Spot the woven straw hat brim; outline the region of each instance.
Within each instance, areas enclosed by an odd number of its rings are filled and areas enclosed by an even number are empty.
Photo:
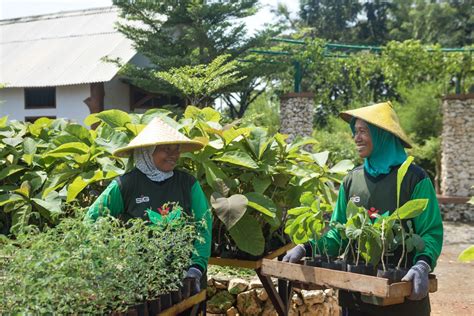
[[[401,127],[399,121],[398,117],[392,107],[391,102],[386,102],[351,110],[341,112],[339,115],[342,119],[349,123],[351,122],[352,118],[358,118],[387,131],[398,137],[401,141],[404,147],[408,148],[412,148],[411,142],[410,140]]]
[[[168,142],[160,142],[133,146],[129,146],[117,149],[113,153],[114,156],[121,157],[125,157],[130,156],[135,148],[144,148],[154,146],[163,145],[167,145],[171,144],[173,145],[177,144],[180,145],[180,153],[197,151],[203,148],[205,145],[199,142],[191,140],[187,142],[180,142],[176,141]]]
[[[113,152],[113,155],[119,157],[125,157],[131,155],[134,149],[154,146],[175,144],[180,145],[180,152],[190,152],[199,150],[203,148],[204,144],[198,141],[190,139],[158,118],[154,118],[135,138],[131,140],[127,146],[118,149]]]

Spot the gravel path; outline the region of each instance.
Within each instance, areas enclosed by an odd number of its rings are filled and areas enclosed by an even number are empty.
[[[474,243],[474,224],[464,224],[458,223],[444,222],[444,240],[442,252],[436,268],[434,272],[437,276],[438,280],[438,291],[430,295],[432,311],[432,315],[441,316],[456,315],[454,316],[469,315],[474,315],[474,262],[466,263],[461,263],[457,261],[458,255],[466,248]]]

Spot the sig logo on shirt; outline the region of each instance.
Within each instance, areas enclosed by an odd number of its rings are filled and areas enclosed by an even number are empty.
[[[143,195],[140,197],[136,198],[136,203],[138,204],[145,203],[150,201],[150,198],[147,196],[143,196]]]
[[[359,203],[360,201],[360,197],[358,196],[352,196],[351,198],[350,196],[350,201],[354,202],[355,203]]]

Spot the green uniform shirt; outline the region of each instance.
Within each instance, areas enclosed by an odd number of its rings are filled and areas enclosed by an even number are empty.
[[[161,182],[155,182],[151,180],[144,174],[136,168],[128,173],[112,181],[110,184],[90,207],[87,213],[88,217],[94,220],[106,212],[110,212],[112,216],[120,218],[126,221],[132,218],[137,218],[148,219],[147,211],[152,210],[159,216],[163,209],[164,204],[170,202],[178,202],[185,213],[194,217],[196,221],[204,220],[207,226],[198,230],[198,235],[202,238],[203,242],[196,240],[194,243],[195,250],[192,256],[192,264],[199,266],[204,272],[207,268],[207,265],[210,254],[212,223],[212,216],[205,196],[198,181],[193,176],[175,169],[172,177]],[[171,217],[176,215],[172,209],[166,210]]]
[[[408,263],[409,267],[421,258],[425,260],[434,268],[441,251],[443,239],[443,231],[442,220],[434,188],[429,178],[422,168],[411,164],[402,182],[400,196],[400,206],[411,199],[428,199],[427,208],[417,217],[411,220],[415,233],[421,236],[425,243],[425,249],[418,253],[414,252],[409,257],[412,261]],[[337,202],[331,220],[343,223],[347,222],[346,213],[347,202],[351,200],[358,206],[364,207],[368,212],[382,214],[388,211],[392,213],[397,207],[396,195],[397,173],[399,166],[392,168],[389,174],[379,176],[374,178],[364,171],[363,165],[352,170],[345,178],[340,188]],[[343,306],[347,306],[364,311],[384,315],[410,315],[416,311],[418,315],[429,315],[429,297],[419,301],[407,301],[403,304],[382,307],[361,303],[359,294],[340,291],[340,301]],[[318,243],[320,250],[325,241],[330,255],[337,255],[340,248],[341,239],[337,230],[331,229]],[[394,262],[398,262],[399,257],[395,254]]]
[[[428,205],[424,212],[412,220],[414,231],[425,241],[425,247],[422,252],[413,254],[413,264],[422,256],[427,258],[432,268],[434,268],[441,251],[443,239],[443,229],[441,215],[433,186],[429,178],[421,168],[411,164],[401,184],[400,205],[412,199],[428,199]],[[345,177],[340,189],[337,202],[331,220],[343,223],[347,222],[346,213],[347,201],[351,200],[358,206],[364,207],[368,212],[382,214],[387,211],[391,214],[396,208],[396,182],[398,167],[393,168],[389,174],[379,176],[375,178],[364,172],[364,168],[361,166],[356,168]],[[341,239],[337,230],[333,229],[324,236],[330,255],[338,255]]]

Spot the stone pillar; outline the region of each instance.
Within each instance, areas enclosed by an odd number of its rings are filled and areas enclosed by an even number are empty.
[[[289,93],[280,97],[280,120],[281,124],[280,133],[289,135],[287,141],[290,142],[294,140],[296,136],[311,136],[313,131],[314,96],[314,93],[303,92],[301,93]]]
[[[444,197],[450,197],[457,198],[459,202],[444,204],[442,207],[443,214],[445,219],[466,221],[474,221],[474,206],[465,203],[469,197],[474,195],[474,189],[470,188],[474,185],[474,94],[467,94],[463,95],[453,95],[445,97],[442,107],[443,121],[443,126],[441,148],[442,152],[441,159],[441,192]]]

